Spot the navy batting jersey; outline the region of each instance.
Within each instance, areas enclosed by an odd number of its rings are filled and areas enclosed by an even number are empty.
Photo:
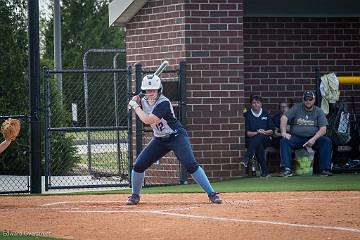
[[[262,112],[260,116],[258,117],[254,116],[251,111],[247,111],[245,114],[245,127],[246,131],[256,132],[259,129],[269,130],[270,129],[274,130],[274,125],[270,114],[266,110],[262,109]]]
[[[152,129],[155,137],[163,137],[173,133],[176,129],[178,129],[182,126],[180,122],[176,119],[173,108],[171,104],[170,100],[163,95],[160,95],[156,102],[152,105],[144,98],[142,98],[141,103],[143,111],[148,114],[152,114],[156,116],[161,120],[160,123],[156,124],[151,124]]]

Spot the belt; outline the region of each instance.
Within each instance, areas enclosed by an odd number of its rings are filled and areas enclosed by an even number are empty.
[[[176,129],[173,133],[160,137],[155,137],[156,139],[163,140],[168,140],[176,137],[180,134],[179,129]]]

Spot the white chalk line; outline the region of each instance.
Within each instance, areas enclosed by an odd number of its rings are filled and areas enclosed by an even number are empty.
[[[41,204],[37,206],[44,207],[46,207],[58,205],[77,204],[80,203],[116,203],[125,204],[125,202],[119,201],[93,201],[87,200],[89,201],[82,200],[84,201],[76,201],[60,202],[56,202]],[[176,201],[176,204],[195,204],[188,201]],[[169,201],[146,201],[146,203],[169,203]],[[130,207],[128,206],[122,205],[124,206],[115,206],[118,207]],[[55,208],[50,208],[53,209]]]
[[[103,201],[105,200],[97,201],[93,200],[89,201],[91,200],[85,201],[87,200],[84,200],[80,201],[69,201],[55,202],[38,205],[43,207],[47,206],[60,205],[72,204],[85,203],[118,203],[121,201]]]
[[[284,199],[284,200],[289,201],[310,200],[338,200],[355,199],[360,199],[360,196],[354,196],[352,197],[346,197],[330,198],[311,198],[307,197],[303,198],[292,198]],[[277,199],[282,201],[283,199]]]
[[[247,200],[241,200],[227,201],[227,203],[241,203],[250,204],[258,202],[262,202],[266,201],[267,202],[271,201],[275,202],[292,201],[300,201],[309,200],[313,201],[316,200],[320,201],[325,200],[339,200],[356,199],[360,199],[360,195],[359,197],[355,196],[351,197],[347,197],[331,198],[311,198],[307,197],[303,198],[296,198],[278,199],[270,199],[272,200],[266,199]]]
[[[74,211],[62,211],[69,213],[147,213],[161,215],[167,215],[177,217],[187,218],[204,219],[221,221],[232,222],[250,223],[257,224],[283,225],[284,226],[303,228],[313,228],[331,230],[335,230],[351,232],[360,233],[360,229],[354,228],[344,227],[340,227],[321,225],[294,224],[292,223],[274,221],[254,220],[239,219],[219,217],[206,216],[186,214],[174,213],[162,211],[154,210],[76,210]]]
[[[58,202],[43,204],[39,206],[44,207],[58,205],[72,204],[81,203],[119,203],[119,201],[73,201],[69,202]],[[172,211],[191,210],[189,209],[199,208],[197,207],[192,206],[192,207],[173,208],[161,210],[155,210],[158,211],[165,212]],[[52,207],[51,210],[56,210],[73,211],[78,211],[73,209],[79,209],[79,210],[79,212],[81,208],[77,207],[73,208],[70,208],[71,210],[68,208],[64,207]],[[129,208],[129,206],[115,206],[118,208]],[[112,211],[110,210],[104,210],[107,211]],[[157,201],[153,203],[158,203]],[[94,210],[97,211],[99,210]]]

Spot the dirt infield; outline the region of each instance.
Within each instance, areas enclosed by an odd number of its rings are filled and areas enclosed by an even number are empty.
[[[280,240],[291,239],[360,239],[360,192],[293,192],[289,193],[227,193],[221,194],[225,204],[214,205],[207,202],[206,194],[143,194],[141,204],[134,206],[125,206],[127,195],[95,195],[19,196],[15,197],[5,196],[0,198],[0,229],[6,233],[10,230],[14,234],[51,236],[72,239],[194,239],[276,239]]]

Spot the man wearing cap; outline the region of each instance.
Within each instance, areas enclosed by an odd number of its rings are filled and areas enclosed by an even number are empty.
[[[332,149],[331,144],[331,140],[325,136],[326,132],[326,127],[328,124],[325,114],[320,108],[314,105],[315,101],[315,94],[311,91],[305,91],[303,95],[303,103],[297,103],[282,116],[280,122],[280,127],[282,138],[280,142],[281,165],[284,166],[284,171],[282,172],[282,176],[287,177],[292,176],[292,169],[291,171],[292,164],[291,151],[298,148],[305,147],[310,150],[314,149],[319,152],[319,162],[320,174],[324,176],[329,176],[333,175],[330,171],[331,167],[331,155]],[[290,124],[290,133],[286,132],[288,121]]]

